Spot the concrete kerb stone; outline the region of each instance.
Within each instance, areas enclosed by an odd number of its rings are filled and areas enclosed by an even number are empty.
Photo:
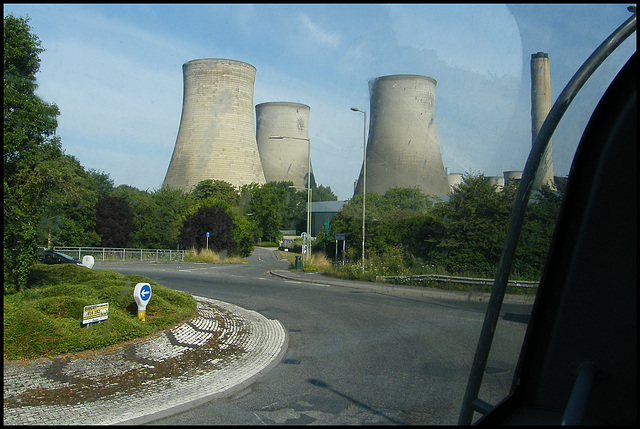
[[[214,400],[230,396],[247,388],[252,384],[278,365],[285,355],[288,348],[289,338],[288,332],[280,322],[276,320],[270,320],[256,312],[248,310],[242,309],[231,304],[226,305],[235,307],[243,312],[250,312],[265,320],[269,326],[273,327],[276,334],[271,340],[272,346],[277,344],[282,341],[275,351],[272,359],[268,359],[265,365],[261,367],[262,361],[257,359],[253,364],[254,369],[247,369],[249,376],[242,380],[243,376],[236,374],[237,378],[235,383],[226,388],[222,388],[208,395],[202,396],[198,398],[154,413],[130,419],[119,424],[123,425],[128,424],[140,425],[149,423],[159,419],[183,412]],[[253,341],[259,342],[257,336],[252,336]],[[242,370],[236,369],[237,373],[241,374]],[[206,298],[196,297],[198,299],[206,300]],[[236,365],[241,368],[244,365]]]
[[[272,369],[283,359],[288,347],[289,337],[287,331],[279,321],[267,319],[259,313],[216,300],[195,296],[202,317],[202,307],[217,307],[226,312],[231,330],[225,341],[242,348],[244,352],[232,356],[231,360],[211,370],[198,368],[178,376],[161,378],[142,384],[143,388],[129,393],[125,392],[74,405],[28,405],[17,408],[4,407],[4,424],[115,424],[143,424],[193,408],[212,400],[232,395],[245,389]],[[7,391],[7,382],[21,375],[5,366],[5,402],[12,393]],[[197,347],[202,345],[202,339],[185,328],[186,324],[179,327]],[[214,328],[214,324],[199,320],[193,325]],[[37,383],[47,383],[42,375],[37,377]],[[94,365],[100,365],[101,360],[95,358]]]

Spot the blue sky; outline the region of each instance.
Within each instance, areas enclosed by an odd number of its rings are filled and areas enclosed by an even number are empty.
[[[330,186],[339,199],[350,199],[362,164],[363,115],[349,110],[352,105],[369,112],[369,79],[390,74],[419,74],[437,79],[436,116],[438,137],[444,164],[452,172],[481,172],[487,175],[500,175],[507,170],[522,170],[531,145],[529,59],[533,52],[549,52],[553,102],[589,54],[630,15],[626,4],[584,5],[481,5],[287,4],[173,5],[169,4],[109,5],[4,4],[4,13],[30,17],[30,25],[46,50],[41,56],[38,95],[60,107],[58,134],[67,153],[79,159],[83,166],[108,173],[116,185],[127,184],[146,191],[161,187],[176,141],[182,106],[182,63],[199,58],[226,58],[246,62],[257,68],[253,104],[275,101],[299,102],[310,106],[311,156],[317,183]],[[597,72],[571,106],[553,138],[554,174],[567,175],[573,153],[593,108],[613,77],[636,48],[635,33]]]

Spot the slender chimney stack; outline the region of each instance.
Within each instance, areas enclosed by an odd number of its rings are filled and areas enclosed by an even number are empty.
[[[532,133],[532,145],[535,140],[551,108],[551,99],[550,76],[549,57],[547,53],[539,52],[531,55],[531,103]],[[546,150],[542,158],[533,183],[533,189],[539,190],[545,183],[554,189],[553,173],[552,144],[550,139]]]

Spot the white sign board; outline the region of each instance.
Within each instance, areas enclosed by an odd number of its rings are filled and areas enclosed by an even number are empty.
[[[83,319],[82,323],[85,324],[107,320],[108,318],[109,303],[103,303],[101,304],[97,304],[84,307],[83,312]]]

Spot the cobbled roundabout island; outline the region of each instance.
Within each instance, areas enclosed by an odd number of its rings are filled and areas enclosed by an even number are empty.
[[[227,396],[245,388],[277,364],[285,354],[288,343],[288,333],[280,322],[268,319],[256,312],[247,310],[224,302],[196,296],[198,317],[173,329],[143,340],[137,340],[97,352],[86,352],[59,356],[53,359],[4,362],[4,396],[3,421],[5,425],[41,424],[46,425],[71,424],[141,424],[194,407],[218,397]]]

